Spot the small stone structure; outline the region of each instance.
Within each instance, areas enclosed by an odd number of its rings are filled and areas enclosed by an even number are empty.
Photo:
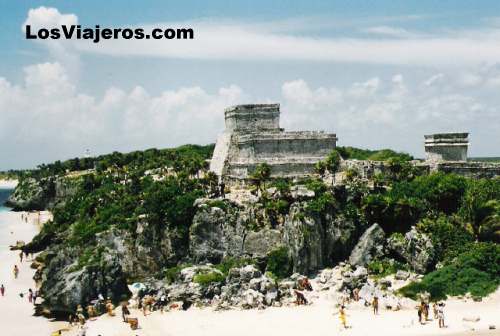
[[[440,134],[425,135],[425,144],[426,160],[424,164],[428,165],[430,171],[439,171],[447,173],[453,173],[464,176],[474,178],[492,178],[496,176],[500,176],[500,164],[496,163],[479,162],[473,161],[468,161],[467,156],[468,145],[469,145],[468,133],[438,133]]]
[[[447,161],[460,161],[464,162],[467,161],[468,139],[468,133],[438,133],[440,134],[425,135],[425,145],[426,161],[436,162]]]
[[[335,134],[328,134],[321,131],[305,131],[287,132],[279,126],[280,110],[280,104],[253,104],[233,106],[225,110],[225,131],[218,137],[209,169],[226,180],[234,181],[247,179],[259,164],[265,163],[271,166],[271,177],[299,177],[313,174],[315,164],[326,157],[336,146],[337,138]]]

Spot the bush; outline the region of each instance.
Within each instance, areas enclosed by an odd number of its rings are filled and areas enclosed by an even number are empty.
[[[466,250],[467,247],[474,239],[473,235],[464,228],[464,224],[457,219],[444,216],[441,216],[437,218],[428,218],[424,219],[417,224],[417,229],[422,232],[428,234],[432,241],[435,250],[436,262],[443,261],[447,261],[451,260]]]
[[[289,257],[288,253],[288,249],[285,247],[280,247],[270,252],[268,255],[266,271],[271,273],[280,279],[285,278],[291,275],[293,270],[292,263]]]
[[[212,283],[219,283],[224,281],[225,280],[225,276],[219,272],[211,272],[207,273],[204,273],[195,275],[193,281],[203,286],[206,286]]]
[[[167,268],[164,272],[164,277],[168,284],[171,284],[178,280],[181,270],[190,266],[192,265],[188,264],[180,264],[182,265],[177,265],[173,267]]]
[[[447,295],[455,296],[470,293],[474,296],[481,297],[485,296],[495,291],[500,283],[500,245],[492,243],[475,243],[467,245],[467,251],[458,256],[452,263],[443,267],[424,276],[423,281],[411,283],[407,286],[400,289],[400,293],[411,298],[416,298],[418,294],[425,291],[430,293],[433,300],[439,300],[446,299]]]
[[[230,269],[235,268],[239,268],[248,265],[255,265],[256,263],[257,262],[253,259],[249,258],[248,258],[226,257],[228,258],[224,258],[222,262],[216,266],[217,269],[221,271],[224,275],[228,274]]]
[[[371,262],[366,266],[370,274],[375,276],[377,278],[382,278],[388,275],[396,273],[399,270],[407,270],[407,267],[403,264],[397,261],[390,259],[384,259],[380,260],[375,260]]]

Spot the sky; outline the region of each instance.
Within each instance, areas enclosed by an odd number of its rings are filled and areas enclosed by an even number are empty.
[[[390,148],[423,157],[423,134],[459,131],[470,132],[469,156],[500,156],[500,1],[259,1],[137,1],[131,4],[120,1],[0,1],[0,170],[30,168],[42,163],[82,156],[88,150],[95,155],[111,152],[171,147],[187,143],[212,144],[224,127],[223,108],[236,104],[277,102],[281,104],[281,126],[289,130],[322,130],[338,134],[339,145],[376,149]],[[109,40],[96,43],[79,40],[27,40],[23,31],[26,25],[49,28],[65,24],[80,24],[85,27],[142,28],[193,27],[194,40]]]

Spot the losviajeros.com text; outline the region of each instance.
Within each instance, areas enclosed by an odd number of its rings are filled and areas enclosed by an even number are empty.
[[[153,28],[149,30],[142,28],[102,28],[98,25],[91,28],[87,27],[83,28],[79,25],[62,25],[58,27],[50,28],[43,28],[33,29],[30,24],[25,26],[26,39],[39,39],[44,40],[51,39],[53,40],[64,39],[90,40],[96,44],[102,40],[117,39],[136,39],[140,40],[145,39],[153,39],[157,40],[164,39],[194,39],[194,30],[191,28]]]

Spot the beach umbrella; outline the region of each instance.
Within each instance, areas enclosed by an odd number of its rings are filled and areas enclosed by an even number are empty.
[[[137,282],[130,285],[128,285],[129,290],[135,295],[141,290],[146,289],[146,287],[143,283]]]

